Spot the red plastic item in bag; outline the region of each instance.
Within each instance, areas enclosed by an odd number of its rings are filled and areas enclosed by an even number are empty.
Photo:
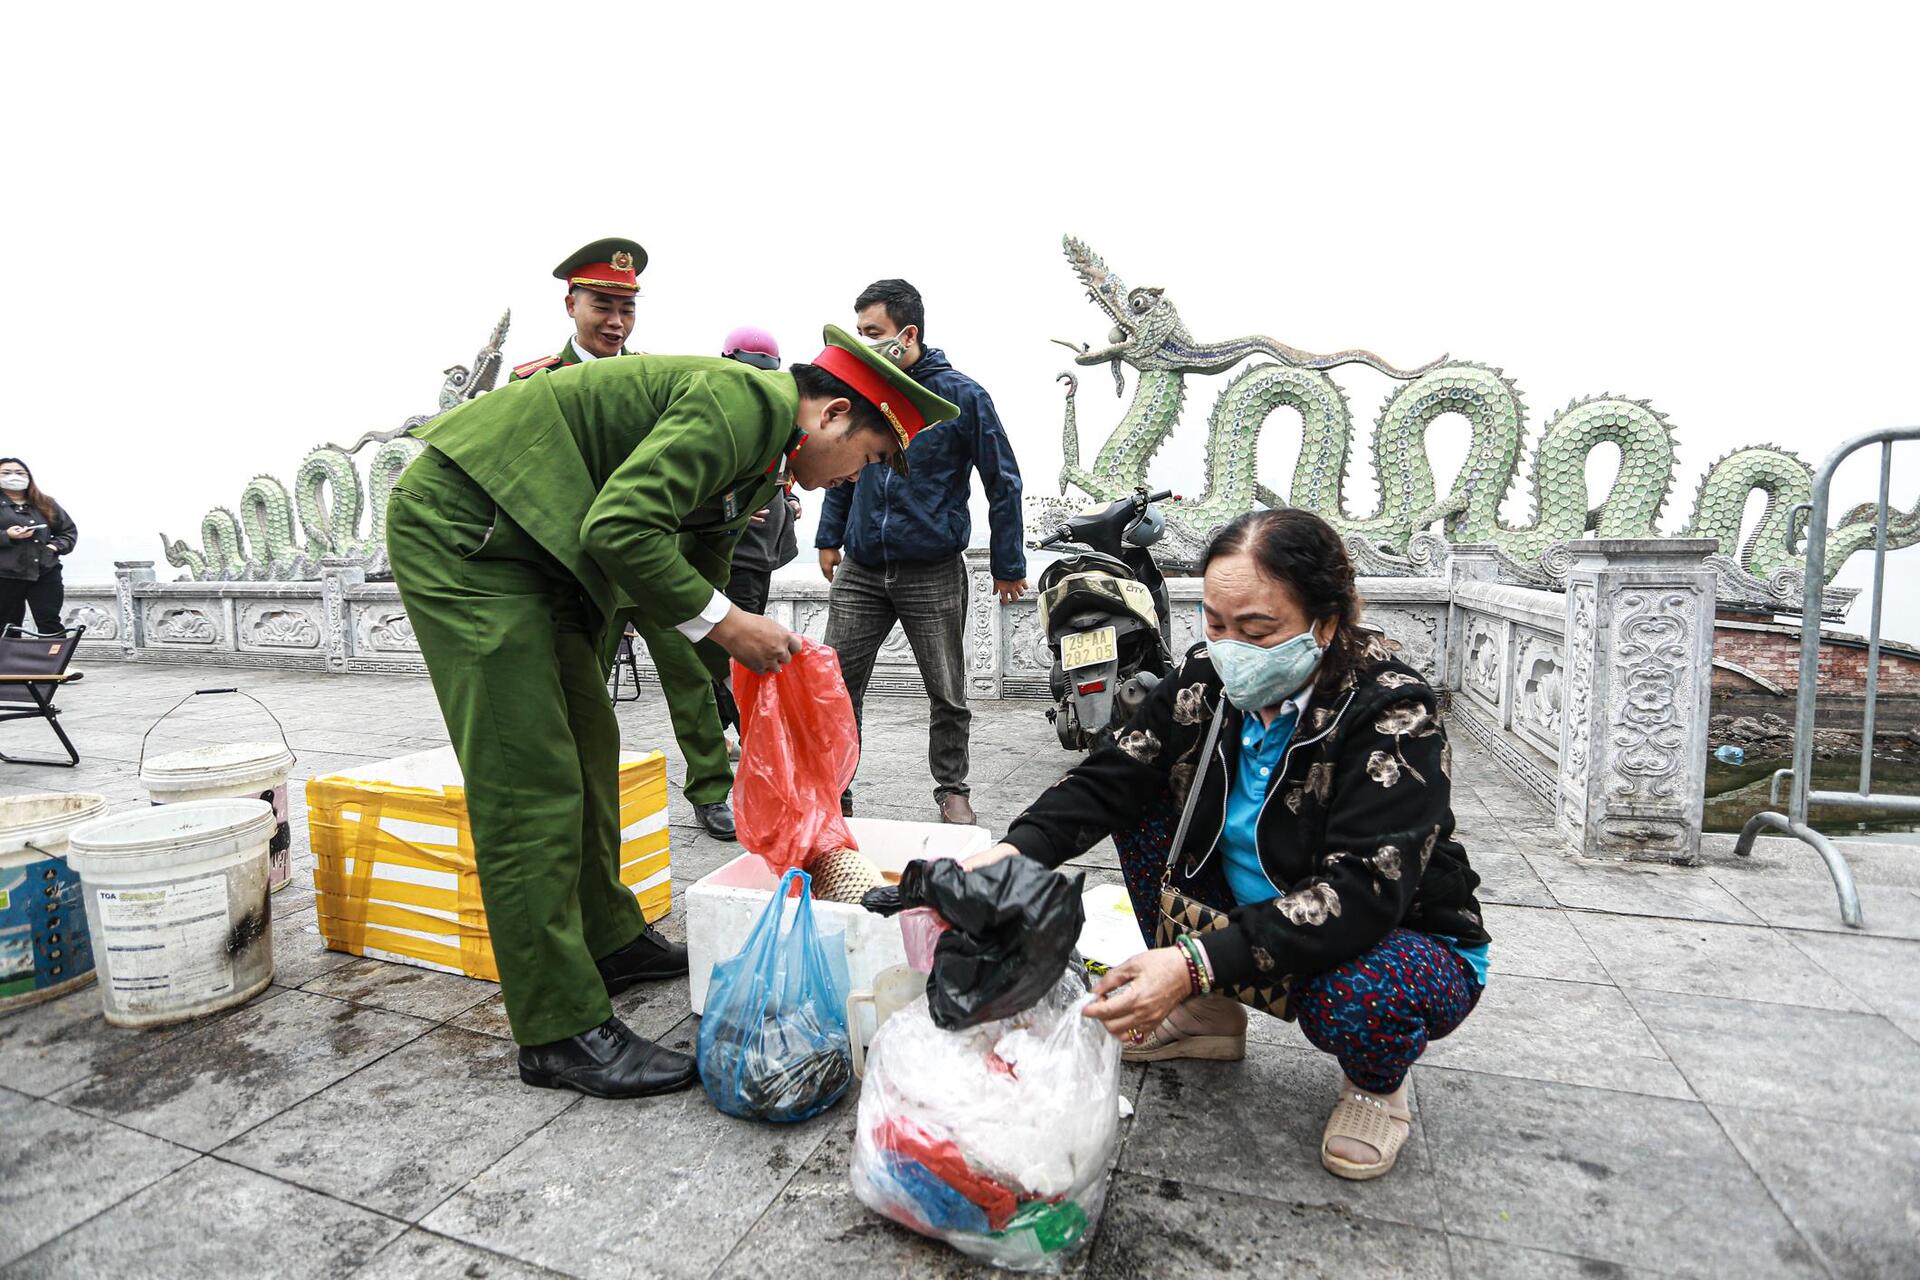
[[[733,798],[738,839],[744,848],[759,855],[776,874],[805,866],[817,855],[857,845],[840,811],[840,798],[857,770],[860,743],[852,706],[835,650],[806,638],[799,653],[779,673],[761,676],[733,663],[734,690],[741,717],[742,754],[736,771]]]

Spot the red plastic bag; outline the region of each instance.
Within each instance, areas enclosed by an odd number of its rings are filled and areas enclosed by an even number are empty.
[[[737,767],[733,797],[738,839],[743,847],[760,856],[776,874],[806,866],[817,854],[858,846],[841,814],[840,797],[853,778],[859,759],[858,731],[836,651],[808,638],[799,652],[778,674],[761,676],[733,663],[734,690],[741,717],[742,754]]]

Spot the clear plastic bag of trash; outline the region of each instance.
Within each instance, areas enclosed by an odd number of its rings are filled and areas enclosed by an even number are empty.
[[[950,1032],[935,1026],[925,998],[917,999],[884,1023],[869,1049],[851,1162],[851,1182],[858,1198],[873,1211],[998,1267],[1033,1272],[1058,1272],[1091,1240],[1103,1208],[1119,1129],[1119,1042],[1098,1022],[1081,1016],[1090,996],[1084,968],[1072,962],[1038,1004],[1011,1018]]]
[[[733,1116],[777,1122],[803,1121],[835,1105],[846,1092],[853,1077],[845,1013],[849,983],[841,934],[818,935],[812,917],[809,877],[798,869],[787,872],[739,954],[715,965],[698,1037],[698,1062],[703,1087],[717,1108]],[[781,931],[791,882],[801,886],[791,926]]]

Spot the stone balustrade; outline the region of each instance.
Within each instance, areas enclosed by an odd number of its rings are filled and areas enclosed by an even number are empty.
[[[1366,621],[1398,644],[1403,659],[1450,693],[1449,725],[1479,741],[1553,813],[1560,831],[1590,856],[1690,862],[1698,858],[1706,754],[1715,590],[1711,540],[1587,540],[1574,544],[1566,592],[1503,584],[1493,548],[1456,544],[1440,577],[1361,577]],[[308,669],[336,673],[425,673],[416,642],[394,585],[366,582],[360,565],[325,561],[319,582],[259,583],[158,582],[150,562],[121,562],[113,586],[70,586],[64,615],[70,625],[86,625],[83,659]],[[1046,698],[1051,658],[1032,597],[1007,607],[996,603],[985,552],[970,552],[966,658],[970,695],[976,699]],[[804,635],[824,637],[829,584],[804,577],[775,581],[768,614]],[[871,685],[875,692],[916,695],[924,690],[903,631],[896,629],[881,648]],[[1180,652],[1200,638],[1198,579],[1170,580],[1173,641]]]

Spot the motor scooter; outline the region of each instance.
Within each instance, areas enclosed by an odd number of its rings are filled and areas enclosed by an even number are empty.
[[[1072,518],[1034,546],[1038,549],[1061,549],[1065,554],[1042,572],[1038,586],[1039,621],[1054,659],[1048,682],[1054,705],[1047,711],[1063,748],[1083,750],[1113,737],[1171,669],[1171,637],[1166,583],[1149,550],[1165,533],[1165,517],[1158,504],[1173,497],[1171,491],[1150,492],[1143,486],[1130,496]]]

